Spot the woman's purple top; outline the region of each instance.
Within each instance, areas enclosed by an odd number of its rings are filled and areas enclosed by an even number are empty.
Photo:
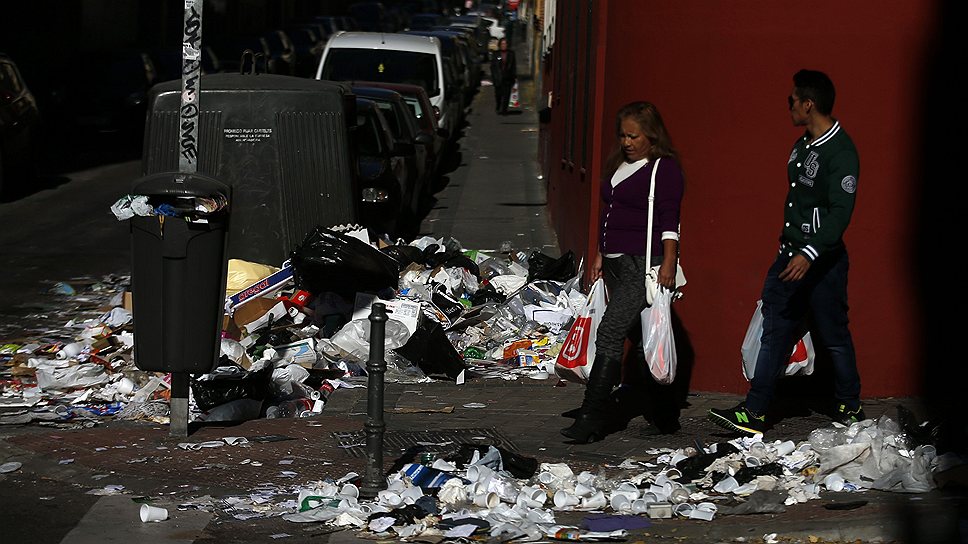
[[[648,202],[652,171],[655,164],[654,159],[613,188],[610,178],[601,182],[601,195],[604,204],[601,210],[599,248],[603,255],[620,253],[629,255],[644,256],[646,251],[646,238],[648,227]],[[663,255],[662,232],[678,232],[680,219],[680,207],[684,189],[684,180],[678,160],[671,157],[661,157],[656,178],[656,189],[654,195],[652,257]]]

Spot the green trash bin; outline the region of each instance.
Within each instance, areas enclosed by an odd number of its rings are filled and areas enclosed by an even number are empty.
[[[227,267],[226,249],[229,217],[230,187],[216,179],[197,173],[162,172],[144,177],[134,182],[133,195],[145,195],[155,215],[133,217],[130,223],[132,246],[132,294],[134,334],[134,358],[136,366],[143,371],[201,374],[211,372],[218,363],[225,294]]]

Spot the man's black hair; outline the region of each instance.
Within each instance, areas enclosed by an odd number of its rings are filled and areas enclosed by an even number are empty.
[[[830,115],[834,106],[835,96],[835,91],[833,83],[825,73],[813,70],[802,69],[793,76],[794,85],[796,88],[798,96],[801,100],[812,100],[818,112],[824,115]]]

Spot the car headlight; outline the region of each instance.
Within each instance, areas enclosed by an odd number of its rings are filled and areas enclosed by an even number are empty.
[[[362,189],[362,196],[361,200],[364,202],[377,203],[387,202],[390,198],[390,195],[388,191],[383,189],[370,187]]]

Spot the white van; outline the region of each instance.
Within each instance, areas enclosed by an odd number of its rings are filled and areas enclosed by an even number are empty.
[[[451,97],[447,94],[460,91],[449,87],[445,84],[444,69],[440,41],[434,37],[372,32],[339,32],[329,38],[316,74],[316,79],[339,81],[368,81],[392,83],[417,84],[425,89],[434,108],[439,111],[438,126],[453,135],[457,119],[450,112],[450,105],[458,96]]]

